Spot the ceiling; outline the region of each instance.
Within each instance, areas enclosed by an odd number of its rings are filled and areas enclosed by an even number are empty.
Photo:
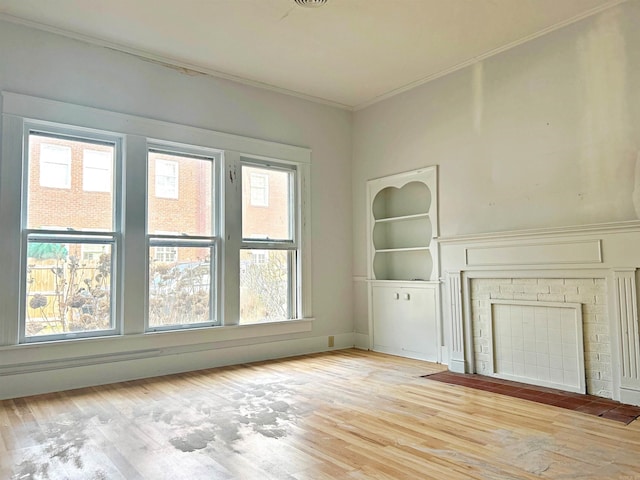
[[[600,11],[625,0],[328,0],[327,5],[317,8],[303,8],[287,0],[0,0],[0,18],[48,30],[189,69],[268,88],[347,108],[358,109]]]

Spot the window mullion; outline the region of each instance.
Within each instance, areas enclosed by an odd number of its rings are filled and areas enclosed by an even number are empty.
[[[224,185],[223,194],[225,200],[224,223],[220,238],[224,238],[223,247],[223,263],[222,267],[224,275],[222,290],[224,298],[223,311],[225,325],[235,325],[239,323],[240,315],[240,251],[242,244],[242,180],[240,155],[236,152],[225,152],[223,173]]]
[[[145,227],[146,221],[146,165],[147,143],[145,137],[128,135],[124,143],[124,158],[122,170],[124,180],[124,205],[122,250],[123,254],[119,258],[119,270],[122,281],[121,289],[123,306],[121,310],[123,319],[122,332],[126,334],[144,333],[146,287],[147,283],[147,252]]]

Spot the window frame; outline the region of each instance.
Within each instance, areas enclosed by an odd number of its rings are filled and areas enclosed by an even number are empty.
[[[302,271],[298,260],[301,258],[300,246],[298,240],[300,236],[299,225],[302,219],[298,197],[298,166],[272,159],[268,160],[245,156],[241,156],[241,170],[244,166],[258,168],[271,171],[289,173],[289,195],[288,214],[290,239],[279,239],[248,237],[241,236],[240,250],[263,250],[268,257],[270,250],[283,250],[288,252],[288,267],[287,308],[289,317],[283,321],[289,321],[299,317],[302,306],[302,302],[299,296],[299,281]],[[251,204],[251,189],[249,187],[247,204]],[[242,215],[240,221],[242,231],[243,220]],[[256,173],[250,172],[249,178]],[[239,323],[245,325],[239,317]],[[269,176],[264,173],[265,178]]]
[[[87,106],[10,92],[2,91],[2,132],[0,173],[0,259],[4,274],[0,278],[0,306],[4,307],[0,320],[0,358],[7,360],[6,367],[18,372],[26,372],[52,361],[63,359],[70,366],[83,364],[89,344],[102,356],[135,354],[137,358],[152,358],[158,355],[158,341],[166,348],[190,349],[207,342],[213,348],[221,342],[236,341],[241,345],[252,344],[259,338],[268,338],[274,335],[308,334],[312,331],[311,180],[311,150],[306,148]],[[120,193],[114,197],[124,211],[118,256],[112,275],[117,278],[116,307],[120,330],[116,335],[93,338],[71,338],[60,341],[24,344],[19,337],[20,285],[23,274],[20,259],[24,246],[21,239],[21,219],[22,183],[15,180],[23,177],[24,124],[28,122],[36,122],[42,125],[67,127],[79,132],[104,132],[122,137],[122,162],[113,180],[119,185]],[[225,272],[225,283],[220,285],[221,327],[157,333],[145,331],[147,272],[145,223],[146,187],[140,188],[147,180],[146,164],[147,144],[155,139],[177,144],[209,148],[222,152],[220,166],[220,207],[224,205],[225,215],[219,215],[220,231],[218,278]],[[298,281],[298,314],[295,320],[235,328],[239,317],[238,288],[240,228],[239,185],[240,156],[298,166],[298,200],[301,215],[299,243],[301,257],[298,261],[302,276]],[[35,346],[39,353],[37,361],[32,357]]]
[[[20,232],[21,252],[19,261],[20,265],[18,340],[19,344],[29,344],[52,341],[109,336],[120,334],[122,327],[120,311],[121,306],[120,271],[119,267],[122,238],[123,215],[122,184],[123,137],[113,132],[35,120],[24,120],[22,136],[23,150],[21,165],[22,173],[20,215]],[[82,245],[86,243],[111,245],[110,301],[111,329],[30,336],[26,334],[27,314],[27,258],[28,244],[31,239],[40,241]],[[112,188],[112,231],[98,229],[85,230],[28,228],[29,194],[29,161],[30,151],[29,146],[31,134],[99,144],[113,144],[114,150]],[[72,156],[69,162],[69,172],[71,176],[72,162]]]
[[[225,280],[221,277],[220,262],[221,240],[219,235],[220,203],[220,190],[218,186],[221,165],[222,151],[211,148],[198,147],[159,140],[149,139],[147,143],[147,186],[149,182],[149,153],[153,152],[201,160],[211,161],[211,230],[210,235],[190,235],[174,232],[150,233],[148,229],[148,220],[149,208],[147,204],[145,210],[145,229],[147,254],[146,271],[147,276],[145,302],[145,332],[161,332],[218,326],[222,326],[222,300],[220,284]],[[212,316],[208,321],[157,326],[150,325],[150,283],[148,277],[150,269],[150,249],[156,247],[174,247],[178,252],[180,247],[187,248],[208,248],[210,252],[209,268],[211,273],[209,287],[209,311]],[[176,164],[176,175],[179,169],[179,162],[163,159],[154,161],[171,162]],[[153,180],[157,182],[157,169]],[[153,193],[158,198],[157,190]],[[157,183],[153,187],[157,189]]]

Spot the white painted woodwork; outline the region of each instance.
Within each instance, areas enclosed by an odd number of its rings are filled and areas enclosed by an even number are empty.
[[[369,318],[370,348],[377,351],[432,361],[441,361],[441,351],[442,339],[439,302],[438,262],[436,237],[438,233],[437,198],[437,167],[433,166],[367,181],[369,240],[368,244],[369,260]]]
[[[416,287],[409,283],[399,283],[393,286],[376,284],[372,285],[372,305],[374,350],[380,352],[436,362],[438,358],[438,350],[439,346],[436,314],[437,310],[436,304],[437,296],[436,292],[438,285],[433,285]]]
[[[17,279],[20,268],[20,259],[18,253],[21,247],[20,238],[20,210],[14,207],[21,202],[21,182],[16,179],[22,178],[22,162],[13,162],[8,159],[21,158],[23,145],[19,142],[13,142],[1,141],[2,159],[0,163],[0,218],[6,219],[0,230],[0,264],[5,274],[0,277],[0,289],[5,294],[0,296],[0,346],[11,345],[17,343],[19,336],[18,320],[19,316],[19,287],[20,283]],[[20,138],[24,127],[22,119],[14,116],[5,115],[2,121],[2,132],[3,138]],[[12,321],[1,321],[3,317]],[[15,275],[7,275],[8,271]]]
[[[450,370],[459,373],[465,373],[465,357],[463,320],[462,309],[462,295],[460,279],[460,272],[448,272],[446,277],[447,279],[447,288],[449,311],[451,316],[450,329],[450,356],[448,365]]]
[[[586,364],[588,393],[640,405],[640,346],[636,278],[640,257],[637,246],[640,242],[640,221],[614,223],[491,233],[442,238],[438,239],[442,264],[454,267],[447,278],[443,317],[447,335],[446,344],[451,347],[449,368],[454,371],[485,373],[479,370],[485,361],[484,356],[490,354],[474,343],[479,339],[472,313],[479,298],[473,299],[472,284],[480,279],[486,299],[552,301],[558,298],[565,303],[581,303],[583,310],[583,348],[588,360]],[[491,252],[492,260],[501,260],[496,253],[503,247],[510,247],[510,262],[489,265],[468,263],[467,252]],[[463,331],[465,352],[458,354],[453,347],[460,342],[456,335]],[[530,262],[535,251],[542,255],[539,264]],[[503,290],[501,280],[513,279],[514,285],[506,285],[507,290]],[[548,290],[543,287],[542,279],[550,279]],[[459,271],[461,281],[460,289],[455,282]],[[524,287],[520,289],[515,285],[520,278]],[[575,246],[576,252],[568,251],[567,246]]]
[[[313,213],[303,217],[302,227],[306,232],[301,240],[307,277],[300,295],[303,300],[305,320],[256,328],[230,326],[206,330],[154,333],[129,341],[128,325],[138,329],[144,318],[128,316],[144,310],[144,305],[126,311],[125,335],[98,342],[93,339],[75,343],[49,344],[27,349],[14,345],[17,338],[15,294],[20,283],[11,272],[19,258],[13,229],[3,222],[0,226],[0,235],[4,238],[0,252],[0,266],[4,274],[0,291],[0,342],[9,346],[0,348],[0,367],[16,367],[35,361],[29,368],[49,368],[51,358],[64,358],[67,365],[83,365],[87,356],[98,355],[105,366],[88,369],[53,369],[36,377],[18,374],[0,378],[0,392],[5,396],[19,390],[44,391],[44,379],[48,389],[109,381],[203,368],[216,362],[244,360],[229,349],[245,350],[257,360],[327,349],[327,335],[334,335],[337,346],[353,346],[352,299],[352,217],[349,207],[351,200],[351,113],[269,91],[201,75],[194,76],[128,55],[19,25],[0,21],[0,90],[21,93],[114,113],[107,129],[192,145],[215,145],[247,155],[257,155],[308,163],[300,167],[302,187],[300,201]],[[12,186],[0,185],[0,209],[12,209],[17,204],[12,192],[18,190],[20,176],[2,170],[0,180]],[[90,124],[92,117],[74,108],[67,111],[69,117],[57,116],[51,121]],[[144,350],[149,359],[124,363],[110,363],[110,358],[117,360],[122,352]],[[0,168],[14,171],[19,167],[8,153],[0,158]],[[131,280],[124,283],[131,300],[142,302],[144,297],[137,294]],[[51,101],[47,108],[50,116],[58,115],[59,102]],[[127,216],[125,222],[145,225],[144,218]],[[131,189],[147,183],[131,177]],[[146,253],[138,258],[127,257],[134,264],[145,261]],[[3,109],[16,104],[3,95]],[[125,243],[135,235],[127,229],[122,237]],[[27,117],[39,119],[37,110],[30,108]],[[183,353],[195,348],[205,349],[197,355]],[[305,235],[309,236],[314,235],[312,253]],[[242,136],[253,140],[244,146],[238,141]],[[7,141],[1,147],[8,152],[15,149]],[[140,162],[135,157],[126,157],[125,162]],[[214,141],[206,132],[219,134]]]
[[[438,236],[437,167],[434,166],[367,181],[369,211],[368,220],[370,236],[368,244],[369,260],[369,279],[382,280],[416,280],[425,281],[438,279],[437,243],[433,240]]]
[[[619,347],[620,379],[621,398],[625,401],[636,403],[640,402],[640,333],[638,313],[636,275],[636,269],[617,269],[613,271],[614,285],[615,309],[619,323],[617,327]]]
[[[109,0],[96,9],[88,2],[64,0],[34,4],[20,0],[3,0],[1,18],[55,32],[114,50],[119,50],[194,74],[202,72],[345,107],[359,106],[399,92],[481,60],[605,9],[622,0],[524,0],[509,2],[455,0],[400,3],[387,0],[368,0],[362,4],[351,1],[330,1],[322,8],[308,9],[297,6],[292,0],[263,0],[219,1],[185,0],[179,3],[165,2],[160,9],[156,0]]]
[[[491,300],[490,335],[490,372],[481,372],[495,377],[581,393],[586,393],[581,304],[554,302],[535,302],[504,300]]]
[[[522,265],[574,264],[601,263],[602,259],[601,245],[599,240],[587,240],[585,241],[563,242],[540,242],[529,244],[513,244],[506,242],[501,244],[481,247],[470,247],[466,249],[466,263],[470,266],[488,266],[507,265],[515,263]]]

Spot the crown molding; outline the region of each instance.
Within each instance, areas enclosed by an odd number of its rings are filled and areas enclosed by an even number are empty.
[[[206,75],[234,82],[248,86],[258,88],[349,111],[358,111],[422,85],[462,69],[540,37],[624,3],[629,0],[612,0],[604,4],[497,48],[493,49],[447,68],[376,96],[365,102],[355,105],[349,105],[262,82],[255,80],[182,61],[175,58],[158,54],[147,50],[130,47],[88,35],[78,33],[46,24],[29,20],[4,13],[0,13],[0,20],[60,35],[69,38],[134,56],[146,61],[152,62],[188,75]]]
[[[144,61],[155,63],[164,67],[170,68],[190,76],[205,75],[238,83],[243,85],[262,89],[316,103],[349,111],[354,110],[352,106],[344,104],[327,99],[280,87],[256,80],[250,79],[182,61],[172,57],[162,55],[142,49],[134,48],[88,35],[73,32],[68,30],[10,15],[0,12],[0,20],[62,36],[96,46],[123,53],[136,57]]]

